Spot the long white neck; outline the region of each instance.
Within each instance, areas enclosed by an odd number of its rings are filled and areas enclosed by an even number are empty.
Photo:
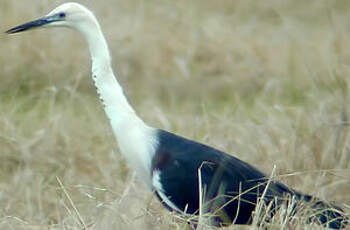
[[[119,126],[126,120],[135,119],[139,120],[135,113],[135,112],[128,102],[123,92],[122,88],[114,75],[111,65],[111,60],[109,52],[108,46],[102,32],[99,27],[97,21],[95,22],[91,22],[89,29],[83,31],[88,44],[92,60],[92,72],[93,80],[95,84],[97,91],[104,106],[105,111],[107,115],[114,127],[113,128],[119,129]]]
[[[92,18],[88,23],[79,28],[87,41],[90,50],[92,61],[92,69],[93,79],[98,93],[103,104],[106,114],[110,121],[114,133],[117,139],[121,152],[127,159],[141,178],[143,178],[146,184],[150,184],[150,178],[149,174],[151,165],[151,160],[153,156],[156,143],[154,139],[154,129],[148,126],[138,117],[126,98],[120,85],[114,75],[111,65],[111,60],[107,44],[96,18]]]

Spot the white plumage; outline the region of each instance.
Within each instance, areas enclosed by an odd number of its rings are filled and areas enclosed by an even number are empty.
[[[252,214],[259,200],[272,208],[271,213],[267,214],[267,218],[274,214],[281,204],[285,202],[285,196],[293,196],[300,202],[311,202],[311,207],[315,212],[314,217],[310,217],[308,221],[315,221],[322,225],[337,229],[345,227],[348,221],[341,208],[305,194],[296,191],[277,181],[273,181],[266,186],[268,180],[264,174],[252,166],[230,155],[213,148],[159,129],[152,128],[145,124],[137,115],[126,99],[122,88],[115,77],[112,69],[109,49],[98,22],[93,14],[88,9],[77,3],[66,3],[58,7],[42,18],[10,29],[6,33],[15,33],[39,27],[68,27],[79,31],[87,41],[92,59],[92,78],[118,143],[120,151],[136,171],[138,176],[156,193],[165,206],[180,213],[185,212],[190,214],[199,215],[199,201],[198,168],[201,168],[201,182],[205,190],[203,200],[209,202],[204,205],[213,218],[210,223],[218,226],[231,224],[233,222],[239,224],[252,224]],[[240,197],[240,203],[233,198]],[[264,198],[260,194],[265,194]]]

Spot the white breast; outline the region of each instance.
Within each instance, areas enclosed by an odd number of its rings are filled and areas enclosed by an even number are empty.
[[[146,125],[140,120],[131,118],[130,121],[124,121],[121,123],[119,123],[117,127],[113,124],[113,120],[111,120],[112,127],[117,139],[120,150],[122,154],[127,160],[131,167],[136,171],[136,175],[150,187],[152,187],[151,170],[151,165],[153,157],[154,156],[157,143],[156,136],[156,129],[153,128]]]

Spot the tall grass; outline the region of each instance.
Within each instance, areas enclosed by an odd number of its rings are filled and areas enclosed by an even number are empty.
[[[107,1],[80,1],[95,12],[106,35],[114,59],[113,63],[119,79],[138,114],[151,125],[178,133],[233,154],[270,174],[274,164],[281,180],[296,189],[349,206],[350,192],[349,108],[350,60],[350,3],[344,0],[330,1],[276,1],[256,1],[250,0],[224,1],[199,0],[193,1],[143,0]],[[135,176],[119,153],[107,120],[100,105],[90,78],[90,58],[84,42],[77,33],[61,29],[35,31],[9,37],[0,35],[0,229],[83,229],[157,229],[182,229],[187,226],[178,216],[168,213]],[[12,26],[44,15],[63,1],[23,1],[1,0],[0,5],[0,29],[4,31]],[[279,229],[287,224],[277,218],[269,227]],[[293,227],[301,229],[317,228],[299,222]],[[258,229],[257,224],[246,228]]]

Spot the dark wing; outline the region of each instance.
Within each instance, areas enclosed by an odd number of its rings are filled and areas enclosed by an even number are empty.
[[[177,208],[190,214],[198,214],[199,202],[199,184],[198,175],[200,170],[202,185],[204,192],[205,210],[218,214],[222,222],[229,224],[236,218],[235,224],[247,224],[250,220],[252,211],[254,210],[257,200],[263,194],[268,179],[264,174],[252,166],[242,161],[235,157],[205,145],[190,140],[165,131],[159,130],[158,134],[159,144],[155,155],[152,162],[152,170],[160,172],[160,183],[164,194]],[[284,193],[293,193],[286,186],[278,182],[273,182],[269,186],[265,199],[270,200],[274,197],[282,197]]]

